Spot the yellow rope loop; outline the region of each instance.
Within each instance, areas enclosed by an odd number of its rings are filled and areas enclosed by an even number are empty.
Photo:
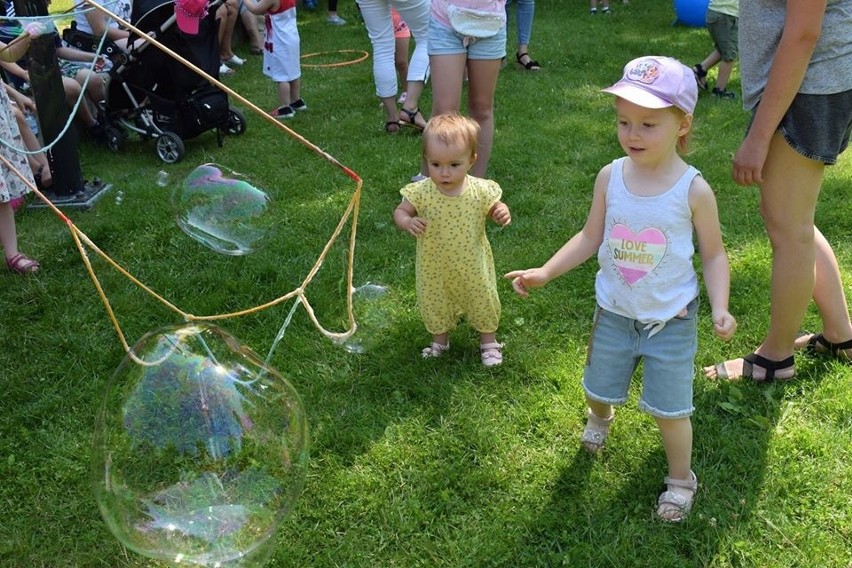
[[[360,55],[354,59],[340,62],[321,64],[315,64],[301,63],[301,67],[314,68],[331,68],[351,65],[359,63],[366,60],[369,56],[368,51],[359,50],[344,49],[340,50],[310,53],[301,55],[302,60],[325,55],[340,53],[356,53]]]

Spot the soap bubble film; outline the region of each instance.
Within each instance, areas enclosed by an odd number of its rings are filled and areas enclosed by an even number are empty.
[[[220,328],[205,324],[189,324],[167,328],[145,335],[133,349],[136,359],[127,355],[110,380],[96,424],[92,457],[91,480],[99,508],[111,532],[128,548],[146,556],[177,564],[218,567],[259,566],[271,552],[275,531],[293,507],[304,485],[308,455],[307,425],[303,405],[297,392],[276,370],[264,364],[256,354]]]
[[[346,340],[335,342],[351,354],[364,354],[376,347],[385,336],[391,324],[392,316],[392,308],[390,295],[388,287],[379,283],[369,282],[352,290],[353,309],[358,325],[356,332]]]
[[[177,184],[172,194],[172,204],[179,227],[188,235],[208,248],[225,255],[245,255],[257,250],[268,231],[271,220],[267,213],[270,201],[266,192],[256,187],[243,176],[216,164],[204,164],[194,169],[182,182]]]

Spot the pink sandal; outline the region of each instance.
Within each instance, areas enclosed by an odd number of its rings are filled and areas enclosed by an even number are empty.
[[[34,273],[38,271],[41,265],[35,260],[22,253],[19,253],[9,258],[6,258],[6,263],[9,269],[18,274],[24,275]]]
[[[481,361],[484,366],[489,367],[497,366],[502,364],[503,360],[502,352],[503,344],[495,342],[484,344],[480,344],[481,356]]]
[[[445,344],[441,344],[434,341],[430,346],[422,349],[421,354],[422,358],[437,358],[442,356],[450,348],[449,341]]]

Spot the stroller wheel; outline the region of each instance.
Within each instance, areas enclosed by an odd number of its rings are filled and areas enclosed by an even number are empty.
[[[120,150],[124,132],[118,128],[112,126],[108,126],[105,131],[106,142],[109,149],[114,152],[118,152]]]
[[[169,164],[178,162],[183,159],[185,152],[185,147],[181,138],[173,132],[165,131],[158,136],[156,143],[157,154],[162,161]]]
[[[243,112],[238,109],[233,107],[229,107],[228,118],[226,129],[226,133],[229,135],[242,135],[247,129],[246,118]]]

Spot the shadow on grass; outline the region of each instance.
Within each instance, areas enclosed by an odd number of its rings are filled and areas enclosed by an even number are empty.
[[[699,479],[699,488],[692,513],[684,523],[671,524],[660,521],[655,514],[657,496],[665,489],[666,461],[661,444],[654,448],[633,470],[620,473],[613,470],[624,464],[614,456],[628,441],[632,433],[614,427],[603,455],[595,459],[579,447],[579,430],[576,434],[578,449],[555,483],[549,502],[540,510],[524,538],[516,543],[516,557],[511,565],[568,566],[644,566],[667,567],[729,565],[737,556],[736,541],[740,532],[762,521],[752,518],[762,492],[767,465],[767,453],[775,428],[783,418],[785,399],[801,389],[811,388],[818,379],[819,366],[800,356],[798,380],[792,382],[708,384],[697,390],[695,402],[693,467]],[[649,428],[656,428],[648,417]]]

